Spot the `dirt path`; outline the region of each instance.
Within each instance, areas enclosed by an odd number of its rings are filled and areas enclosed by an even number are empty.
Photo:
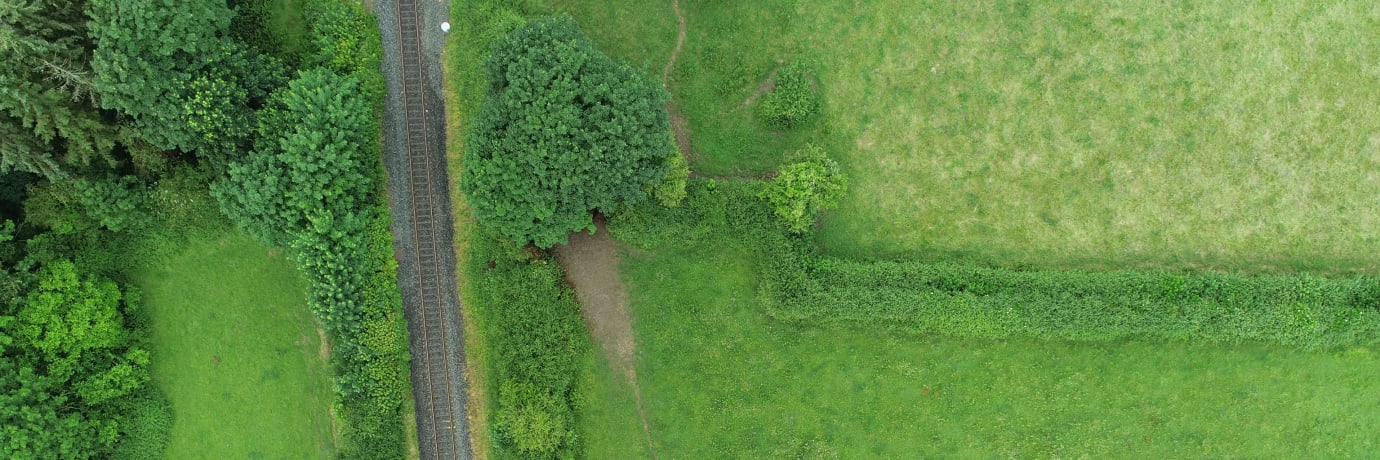
[[[672,5],[673,11],[676,17],[678,29],[676,43],[665,67],[663,71],[663,81],[669,88],[670,74],[682,50],[687,37],[687,28],[685,16],[679,5],[680,0],[673,0]]]
[[[776,75],[780,69],[778,68],[771,71],[769,75],[765,78],[756,90],[745,100],[738,106],[731,111],[736,111],[746,108],[763,95],[768,92],[774,89]]]
[[[617,246],[607,231],[602,216],[596,216],[597,231],[592,235],[583,232],[571,234],[568,244],[555,246],[554,251],[571,285],[575,287],[585,325],[608,359],[613,370],[624,377],[633,390],[635,401],[649,451],[653,458],[657,458],[638,385],[635,364],[635,347],[629,298],[618,273],[619,258]]]
[[[694,150],[691,141],[691,135],[688,125],[688,120],[682,113],[678,104],[674,99],[667,101],[666,106],[670,119],[675,144],[683,155],[688,159],[693,160],[698,157]],[[673,0],[672,7],[677,20],[678,29],[676,43],[663,71],[663,85],[670,92],[671,80],[670,75],[687,39],[687,28],[685,16],[679,5],[680,0]]]

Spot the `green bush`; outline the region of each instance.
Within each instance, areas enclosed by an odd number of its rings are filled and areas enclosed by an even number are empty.
[[[117,232],[129,230],[136,230],[151,222],[151,202],[146,185],[135,176],[109,176],[98,178],[80,178],[75,183],[77,197],[85,208],[87,214],[111,231]]]
[[[516,451],[532,457],[551,456],[569,439],[574,437],[570,404],[546,390],[529,383],[520,383],[510,380],[502,383],[499,392],[499,411],[496,416],[495,426],[500,439],[509,440]]]
[[[774,80],[774,87],[758,101],[754,113],[760,121],[770,127],[777,129],[791,129],[812,120],[821,110],[821,98],[815,85],[811,80],[808,66],[799,62],[793,62],[783,67],[778,71]]]
[[[170,403],[162,393],[150,387],[139,397],[131,401],[123,411],[127,416],[121,427],[121,436],[115,447],[111,458],[117,460],[136,460],[161,459],[168,442],[173,422],[173,411]]]
[[[689,163],[678,148],[673,155],[667,157],[666,162],[670,167],[664,179],[653,187],[651,194],[662,204],[667,207],[677,207],[686,196],[685,187],[690,175]]]
[[[792,233],[801,234],[809,230],[821,212],[835,207],[847,189],[847,179],[835,161],[827,157],[819,147],[809,144],[791,156],[790,164],[781,167],[776,178],[763,190],[762,195],[772,206],[777,219]]]
[[[478,221],[499,229],[516,240],[546,248],[565,241],[570,232],[593,228],[591,209],[610,214],[622,206],[634,204],[648,198],[644,187],[662,182],[669,168],[666,158],[674,153],[669,120],[664,104],[668,97],[661,85],[626,64],[619,64],[597,51],[569,16],[530,21],[496,43],[485,66],[488,85],[482,108],[472,123],[460,183]]]

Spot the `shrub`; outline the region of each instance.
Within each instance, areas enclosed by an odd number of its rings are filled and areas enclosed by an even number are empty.
[[[790,129],[801,125],[811,120],[819,113],[821,105],[818,91],[811,80],[807,66],[799,62],[793,62],[781,68],[776,75],[773,89],[763,96],[756,105],[755,114],[760,121],[770,127],[777,129]]]
[[[665,159],[673,154],[669,118],[663,106],[668,97],[661,85],[625,64],[618,64],[596,51],[569,16],[530,21],[497,43],[485,65],[488,80],[487,93],[469,136],[460,184],[478,220],[519,241],[545,247],[564,242],[571,231],[593,229],[591,209],[612,215],[620,206],[638,203],[648,197],[643,187],[663,181],[669,166]]]
[[[127,417],[121,428],[121,438],[116,444],[111,458],[118,460],[139,460],[163,458],[173,422],[173,414],[171,404],[162,393],[150,387],[139,397],[129,402],[123,410]]]
[[[483,326],[489,352],[491,382],[498,386],[490,390],[498,395],[492,417],[497,458],[579,458],[580,447],[575,432],[575,388],[581,360],[588,347],[575,296],[565,284],[560,268],[545,254],[534,255],[497,230],[480,225],[473,234],[465,268],[472,295],[467,297]]]
[[[500,438],[510,440],[511,444],[518,451],[531,456],[550,456],[569,438],[574,436],[569,404],[549,392],[529,383],[520,383],[509,379],[500,386],[499,397],[499,411],[496,417],[495,428],[501,432]]]
[[[128,230],[137,230],[151,222],[151,200],[144,184],[135,176],[115,176],[111,175],[99,179],[81,178],[75,182],[77,197],[86,210],[87,214],[109,230],[116,232]]]
[[[666,161],[669,166],[668,172],[663,180],[652,188],[652,195],[662,204],[667,207],[677,207],[686,196],[686,183],[689,179],[690,171],[688,162],[678,148],[673,155],[667,157]]]
[[[805,233],[814,223],[822,211],[835,207],[847,188],[847,179],[836,162],[826,156],[819,147],[808,144],[791,157],[794,162],[779,169],[778,176],[763,190],[762,195],[771,204],[778,219],[790,232],[798,234]]]

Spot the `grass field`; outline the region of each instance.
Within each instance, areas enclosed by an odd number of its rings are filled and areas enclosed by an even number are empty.
[[[154,384],[168,395],[176,417],[165,457],[172,459],[280,458],[285,459],[333,458],[335,453],[329,409],[333,399],[322,345],[312,316],[305,305],[305,284],[287,257],[235,233],[190,243],[181,254],[146,270],[137,278],[152,320],[152,371]]]
[[[639,355],[638,372],[658,454],[661,458],[767,458],[1088,457],[1092,458],[1363,457],[1380,447],[1372,433],[1380,432],[1380,372],[1374,351],[1361,349],[1332,353],[1302,353],[1262,347],[1215,347],[1139,342],[1084,345],[1027,341],[991,342],[890,337],[862,331],[799,329],[772,323],[762,314],[755,288],[757,268],[752,249],[728,246],[685,250],[654,250],[626,257],[624,274],[634,297]],[[603,371],[590,374],[590,399],[584,417],[590,458],[647,458],[626,386]]]
[[[958,257],[1012,265],[1107,268],[1144,265],[1255,270],[1363,271],[1380,268],[1370,254],[1380,252],[1380,240],[1372,232],[1380,220],[1380,110],[1372,103],[1380,94],[1380,7],[1352,2],[1159,2],[1128,4],[1087,0],[984,3],[832,0],[809,2],[781,0],[752,2],[685,2],[690,34],[670,87],[689,118],[696,146],[695,168],[705,174],[754,174],[773,168],[782,153],[808,140],[826,145],[852,172],[853,188],[841,208],[827,219],[820,241],[831,251],[852,256]],[[797,132],[773,133],[761,128],[741,105],[779,62],[796,58],[814,64],[825,100],[826,119]],[[560,7],[579,18],[605,51],[636,63],[664,57],[675,37],[602,12],[608,2],[593,1]],[[672,15],[668,2],[639,2],[651,14]]]

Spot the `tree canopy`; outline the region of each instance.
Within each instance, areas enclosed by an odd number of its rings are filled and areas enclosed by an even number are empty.
[[[149,352],[132,343],[124,323],[124,309],[130,301],[112,281],[81,273],[70,260],[47,261],[37,273],[0,267],[0,364],[0,454],[7,458],[99,458],[111,452],[124,429],[122,412],[135,405],[133,401],[147,393]],[[32,259],[23,265],[35,265]]]
[[[213,190],[220,199],[227,215],[249,233],[266,242],[281,247],[288,247],[300,235],[317,227],[336,229],[342,220],[362,208],[373,189],[365,165],[366,146],[375,141],[368,102],[357,95],[359,82],[354,76],[341,76],[328,69],[315,69],[302,73],[285,88],[274,93],[259,120],[257,146],[246,159],[230,163],[227,177],[217,182]]]
[[[569,232],[593,228],[591,210],[610,214],[621,206],[646,200],[649,187],[661,181],[672,166],[667,160],[674,152],[668,117],[663,105],[668,97],[661,85],[625,64],[617,63],[595,50],[570,17],[533,20],[497,42],[485,67],[488,80],[487,94],[470,136],[461,184],[478,220],[520,241],[546,247],[565,242]]]

